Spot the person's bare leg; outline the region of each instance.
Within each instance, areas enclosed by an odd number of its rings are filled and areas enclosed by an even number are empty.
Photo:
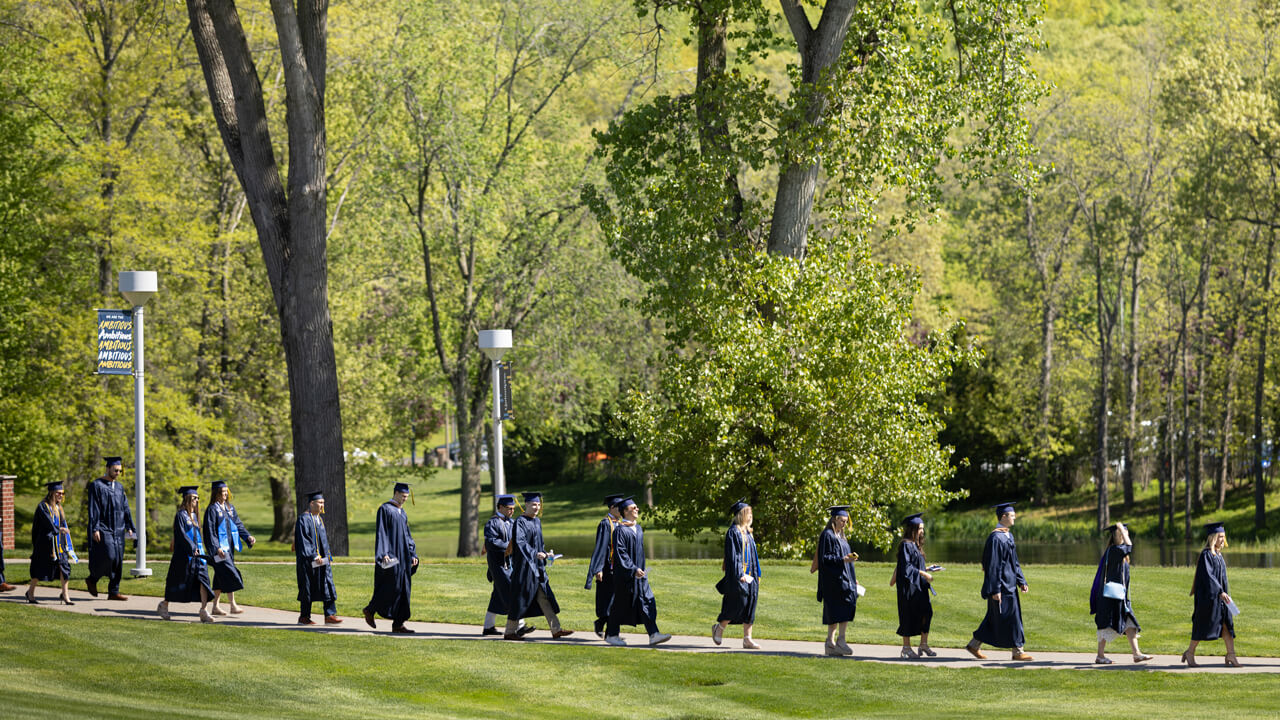
[[[1097,651],[1096,660],[1105,660],[1105,648],[1107,644],[1107,641],[1103,639],[1098,639],[1097,644]]]
[[[1181,660],[1191,667],[1195,667],[1198,665],[1195,661],[1195,651],[1199,643],[1199,640],[1191,640],[1187,650],[1181,655]]]
[[[29,602],[34,602],[34,596],[35,590],[37,586],[38,581],[36,579],[32,578],[29,583],[29,587],[27,592],[25,594]]]
[[[212,604],[211,614],[216,615],[224,615],[225,613],[220,606],[220,598],[222,594],[222,590],[214,590],[214,594]]]
[[[235,598],[235,594],[232,592],[227,592],[226,595],[229,602],[229,609],[231,613],[236,614],[240,613],[241,610],[236,602]]]
[[[919,646],[918,646],[920,654],[927,654],[930,656],[934,656],[928,643],[928,632],[922,632],[920,638]]]
[[[210,595],[208,590],[201,584],[200,591],[201,607],[200,605],[199,615],[202,622],[213,622],[207,610],[207,606],[210,601]]]
[[[65,602],[70,603],[69,594],[69,577],[64,577],[61,581],[61,599]]]
[[[1238,666],[1239,663],[1235,655],[1234,644],[1234,640],[1227,627],[1224,623],[1222,631],[1222,637],[1224,641],[1226,649],[1226,653],[1225,660],[1228,665]]]

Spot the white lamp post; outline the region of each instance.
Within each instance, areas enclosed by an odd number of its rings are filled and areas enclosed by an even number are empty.
[[[157,291],[157,273],[153,271],[122,271],[119,275],[119,290],[132,306],[134,340],[133,363],[135,406],[136,513],[135,518],[137,559],[135,567],[131,569],[131,575],[138,577],[152,576],[152,570],[146,567],[146,537],[145,441],[144,364],[144,305]]]
[[[479,347],[491,361],[493,397],[493,449],[490,461],[494,463],[494,496],[505,494],[505,480],[503,466],[502,441],[502,430],[500,374],[500,362],[505,352],[512,347],[512,331],[508,329],[498,329],[494,330],[482,330],[479,334]]]

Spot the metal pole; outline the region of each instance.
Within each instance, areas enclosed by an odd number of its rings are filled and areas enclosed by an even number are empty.
[[[152,576],[152,570],[146,567],[146,521],[147,517],[145,481],[145,425],[144,372],[144,331],[143,327],[144,311],[143,305],[133,307],[134,349],[134,369],[135,421],[136,513],[134,517],[136,534],[136,567],[131,569],[131,575],[137,577]]]
[[[491,360],[493,396],[493,450],[491,460],[494,470],[494,496],[505,494],[505,482],[503,465],[501,403],[500,370],[500,360]]]

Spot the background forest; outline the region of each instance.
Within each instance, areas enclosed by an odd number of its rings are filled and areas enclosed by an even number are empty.
[[[920,370],[914,387],[938,419],[937,435],[955,472],[936,471],[944,491],[919,497],[965,506],[1015,497],[1043,504],[1086,488],[1097,501],[1097,525],[1155,485],[1161,536],[1190,535],[1192,513],[1223,506],[1230,491],[1253,494],[1257,529],[1280,526],[1264,505],[1280,432],[1280,373],[1276,359],[1276,232],[1280,225],[1280,76],[1276,72],[1280,11],[1272,2],[1173,2],[1050,0],[1032,23],[1044,41],[1027,56],[1042,91],[1010,96],[1025,119],[1030,165],[995,166],[963,183],[942,159],[937,201],[894,232],[863,232],[858,247],[869,265],[894,276],[888,297],[908,288],[903,336],[922,346],[949,337],[940,376]],[[465,473],[478,470],[486,423],[487,363],[474,344],[476,329],[511,327],[516,419],[507,425],[507,472],[512,488],[581,480],[588,452],[604,452],[616,482],[673,488],[671,477],[692,468],[658,467],[649,455],[664,419],[638,400],[715,337],[680,346],[676,300],[654,301],[657,280],[620,242],[607,193],[620,187],[603,134],[658,96],[691,92],[700,74],[695,27],[678,11],[638,14],[631,0],[448,2],[345,0],[328,9],[327,267],[349,486],[375,482],[377,467],[423,456],[447,424],[464,437]],[[161,291],[148,306],[148,490],[164,509],[174,487],[221,478],[266,478],[282,514],[293,506],[289,401],[278,317],[241,186],[219,139],[184,7],[158,2],[0,0],[0,468],[29,490],[56,478],[82,486],[99,474],[101,454],[131,455],[131,383],[93,375],[95,308],[123,307],[115,276],[127,268],[159,271]],[[285,91],[270,11],[262,3],[242,3],[240,10],[271,118],[283,121]],[[761,52],[750,63],[757,76],[785,85],[790,72],[785,52]],[[911,200],[913,175],[866,211],[891,217]],[[742,158],[744,188],[776,172]],[[719,501],[738,491],[732,482],[704,493]],[[767,19],[783,33],[788,20],[770,4]],[[751,47],[752,37],[729,35],[731,47]],[[674,527],[706,520],[670,515]],[[825,171],[819,188],[839,184]]]

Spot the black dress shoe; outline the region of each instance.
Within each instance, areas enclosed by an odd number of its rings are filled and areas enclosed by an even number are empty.
[[[32,592],[29,592],[24,594],[28,603],[31,604],[38,604]]]
[[[76,604],[71,600],[66,596],[60,596],[60,600],[63,605],[70,606]]]
[[[503,634],[495,627],[487,627],[483,629],[482,634],[486,636]]]
[[[536,626],[529,624],[523,626],[518,629],[516,634],[521,637],[529,634],[537,629]]]
[[[373,610],[367,607],[363,609],[363,616],[369,627],[377,629]]]
[[[96,598],[99,594],[97,588],[97,580],[87,580],[87,590],[91,596]]]

